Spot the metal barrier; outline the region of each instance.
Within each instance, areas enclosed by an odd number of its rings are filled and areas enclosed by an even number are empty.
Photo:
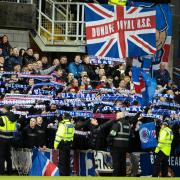
[[[90,176],[101,175],[101,173],[106,174],[111,174],[113,171],[112,163],[112,159],[110,153],[110,152],[101,151],[89,150],[71,150],[70,156],[71,174],[72,175]],[[35,151],[30,149],[24,148],[26,149],[20,148],[16,149],[12,148],[12,161],[15,169],[18,170],[19,175],[28,175],[30,168],[31,170],[32,164],[32,160],[34,151],[36,155],[36,149]],[[126,172],[128,176],[135,176],[140,173],[139,160],[140,162],[140,154],[142,153],[127,153],[126,158],[126,165],[127,167]],[[47,158],[51,161],[57,166],[58,166],[59,156],[59,150],[46,149],[46,151],[42,151]]]
[[[58,2],[51,0],[39,0],[38,3],[37,14],[38,24],[37,31],[39,36],[45,45],[85,45],[85,31],[84,24],[85,26],[84,17],[84,3],[64,2]]]
[[[32,156],[33,154],[31,149],[21,148],[16,149],[12,148],[11,150],[12,158],[12,163],[14,167],[18,172],[19,175],[28,175],[30,168],[31,170],[32,164]]]
[[[19,3],[32,4],[33,4],[33,0],[0,0],[0,2],[6,2]]]

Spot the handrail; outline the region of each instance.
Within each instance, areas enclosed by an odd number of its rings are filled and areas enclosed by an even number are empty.
[[[70,5],[74,5],[77,4],[81,5],[85,5],[85,3],[77,2],[54,2],[54,4],[55,4],[68,5],[66,4]]]
[[[65,12],[66,10],[60,3],[59,5]]]
[[[179,76],[180,76],[180,74],[175,72],[173,72],[174,75]]]
[[[45,13],[41,12],[39,13],[46,18],[50,21],[52,22],[52,18],[51,20]],[[39,10],[37,11],[39,12]]]
[[[29,4],[33,4],[33,0],[1,0],[1,2],[5,2],[14,3],[18,3]]]
[[[64,12],[60,11],[60,9],[58,9],[55,5],[55,8],[60,14],[64,16],[65,19],[66,15]]]
[[[40,28],[51,36],[53,34],[51,33],[46,29],[42,26]]]
[[[58,23],[66,22],[66,21],[60,20],[56,20],[53,22]],[[76,23],[77,21],[68,21],[70,23]],[[84,23],[84,21],[78,21],[79,23]]]
[[[53,4],[55,2],[51,0],[45,0],[51,2]]]
[[[180,71],[180,68],[178,68],[174,67],[174,70],[179,71]]]
[[[82,45],[85,45],[85,33],[84,29],[85,25],[84,18],[84,3],[55,2],[56,1],[50,0],[39,0],[39,5],[37,9],[38,21],[38,33],[39,37],[43,40],[44,44],[50,45],[56,45],[59,41],[59,45],[63,41],[65,45],[66,41],[69,46],[71,44],[68,42],[72,42],[71,45],[77,45],[77,42]],[[42,12],[41,6],[43,1],[46,3],[47,7],[46,7],[48,11]],[[65,12],[61,12],[61,9],[61,8],[65,9],[63,11],[65,10]]]
[[[64,17],[65,19],[66,15],[67,14],[65,14],[61,11],[55,6],[55,10],[59,12],[58,13]],[[53,5],[53,4],[56,5],[54,2],[55,1],[49,0],[46,1],[50,3]]]
[[[81,35],[83,35],[84,32],[84,25],[86,24],[82,23],[81,31]],[[84,6],[82,6],[82,19],[84,23]],[[82,42],[83,40],[83,36],[81,38]],[[84,34],[84,36],[85,36],[85,35]]]

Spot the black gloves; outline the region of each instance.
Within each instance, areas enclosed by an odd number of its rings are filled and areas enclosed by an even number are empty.
[[[0,126],[2,127],[6,126],[5,125],[2,118],[0,118]]]

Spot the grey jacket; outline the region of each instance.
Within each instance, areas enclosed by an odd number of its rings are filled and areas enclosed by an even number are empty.
[[[56,66],[53,66],[49,68],[48,69],[36,71],[37,74],[47,74],[45,75],[49,74],[55,70]]]

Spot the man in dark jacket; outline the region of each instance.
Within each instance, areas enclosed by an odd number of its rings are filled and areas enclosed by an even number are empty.
[[[38,135],[36,125],[36,120],[35,118],[31,118],[30,121],[29,125],[27,125],[24,129],[23,127],[22,134],[23,144],[24,148],[28,148],[31,149],[37,146],[38,144]]]
[[[26,64],[36,62],[36,59],[33,55],[34,53],[32,48],[28,48],[24,54],[23,59],[23,65],[28,65]]]
[[[106,142],[106,135],[105,131],[108,127],[110,129],[114,121],[115,120],[110,120],[100,125],[99,125],[97,120],[93,118],[92,118],[90,122],[91,126],[90,124],[90,136],[89,140],[90,148],[94,150],[105,150],[106,145],[105,140]]]
[[[167,83],[171,82],[169,81],[171,80],[169,72],[167,71],[164,63],[161,63],[160,65],[160,69],[154,72],[154,77],[157,81],[157,84],[164,86],[169,84]]]
[[[112,126],[109,136],[111,138],[112,146],[111,152],[113,163],[113,167],[114,171],[113,172],[113,176],[126,176],[126,152],[127,152],[129,147],[130,131],[130,127],[129,123],[125,119],[125,114],[122,112],[117,112],[116,115],[116,120]]]
[[[44,149],[46,149],[46,129],[47,129],[45,125],[43,123],[43,118],[41,117],[37,117],[37,125],[36,123],[37,133],[38,137],[37,138],[38,141],[37,142],[38,147],[40,147]]]
[[[12,51],[12,54],[6,62],[5,65],[5,70],[9,71],[13,71],[13,68],[15,64],[20,64],[18,65],[22,66],[22,59],[19,55],[19,51],[15,46]]]
[[[83,59],[83,65],[84,71],[86,71],[91,80],[95,80],[96,79],[96,75],[95,70],[94,70],[92,65],[90,64],[90,60],[89,56],[85,56]]]

